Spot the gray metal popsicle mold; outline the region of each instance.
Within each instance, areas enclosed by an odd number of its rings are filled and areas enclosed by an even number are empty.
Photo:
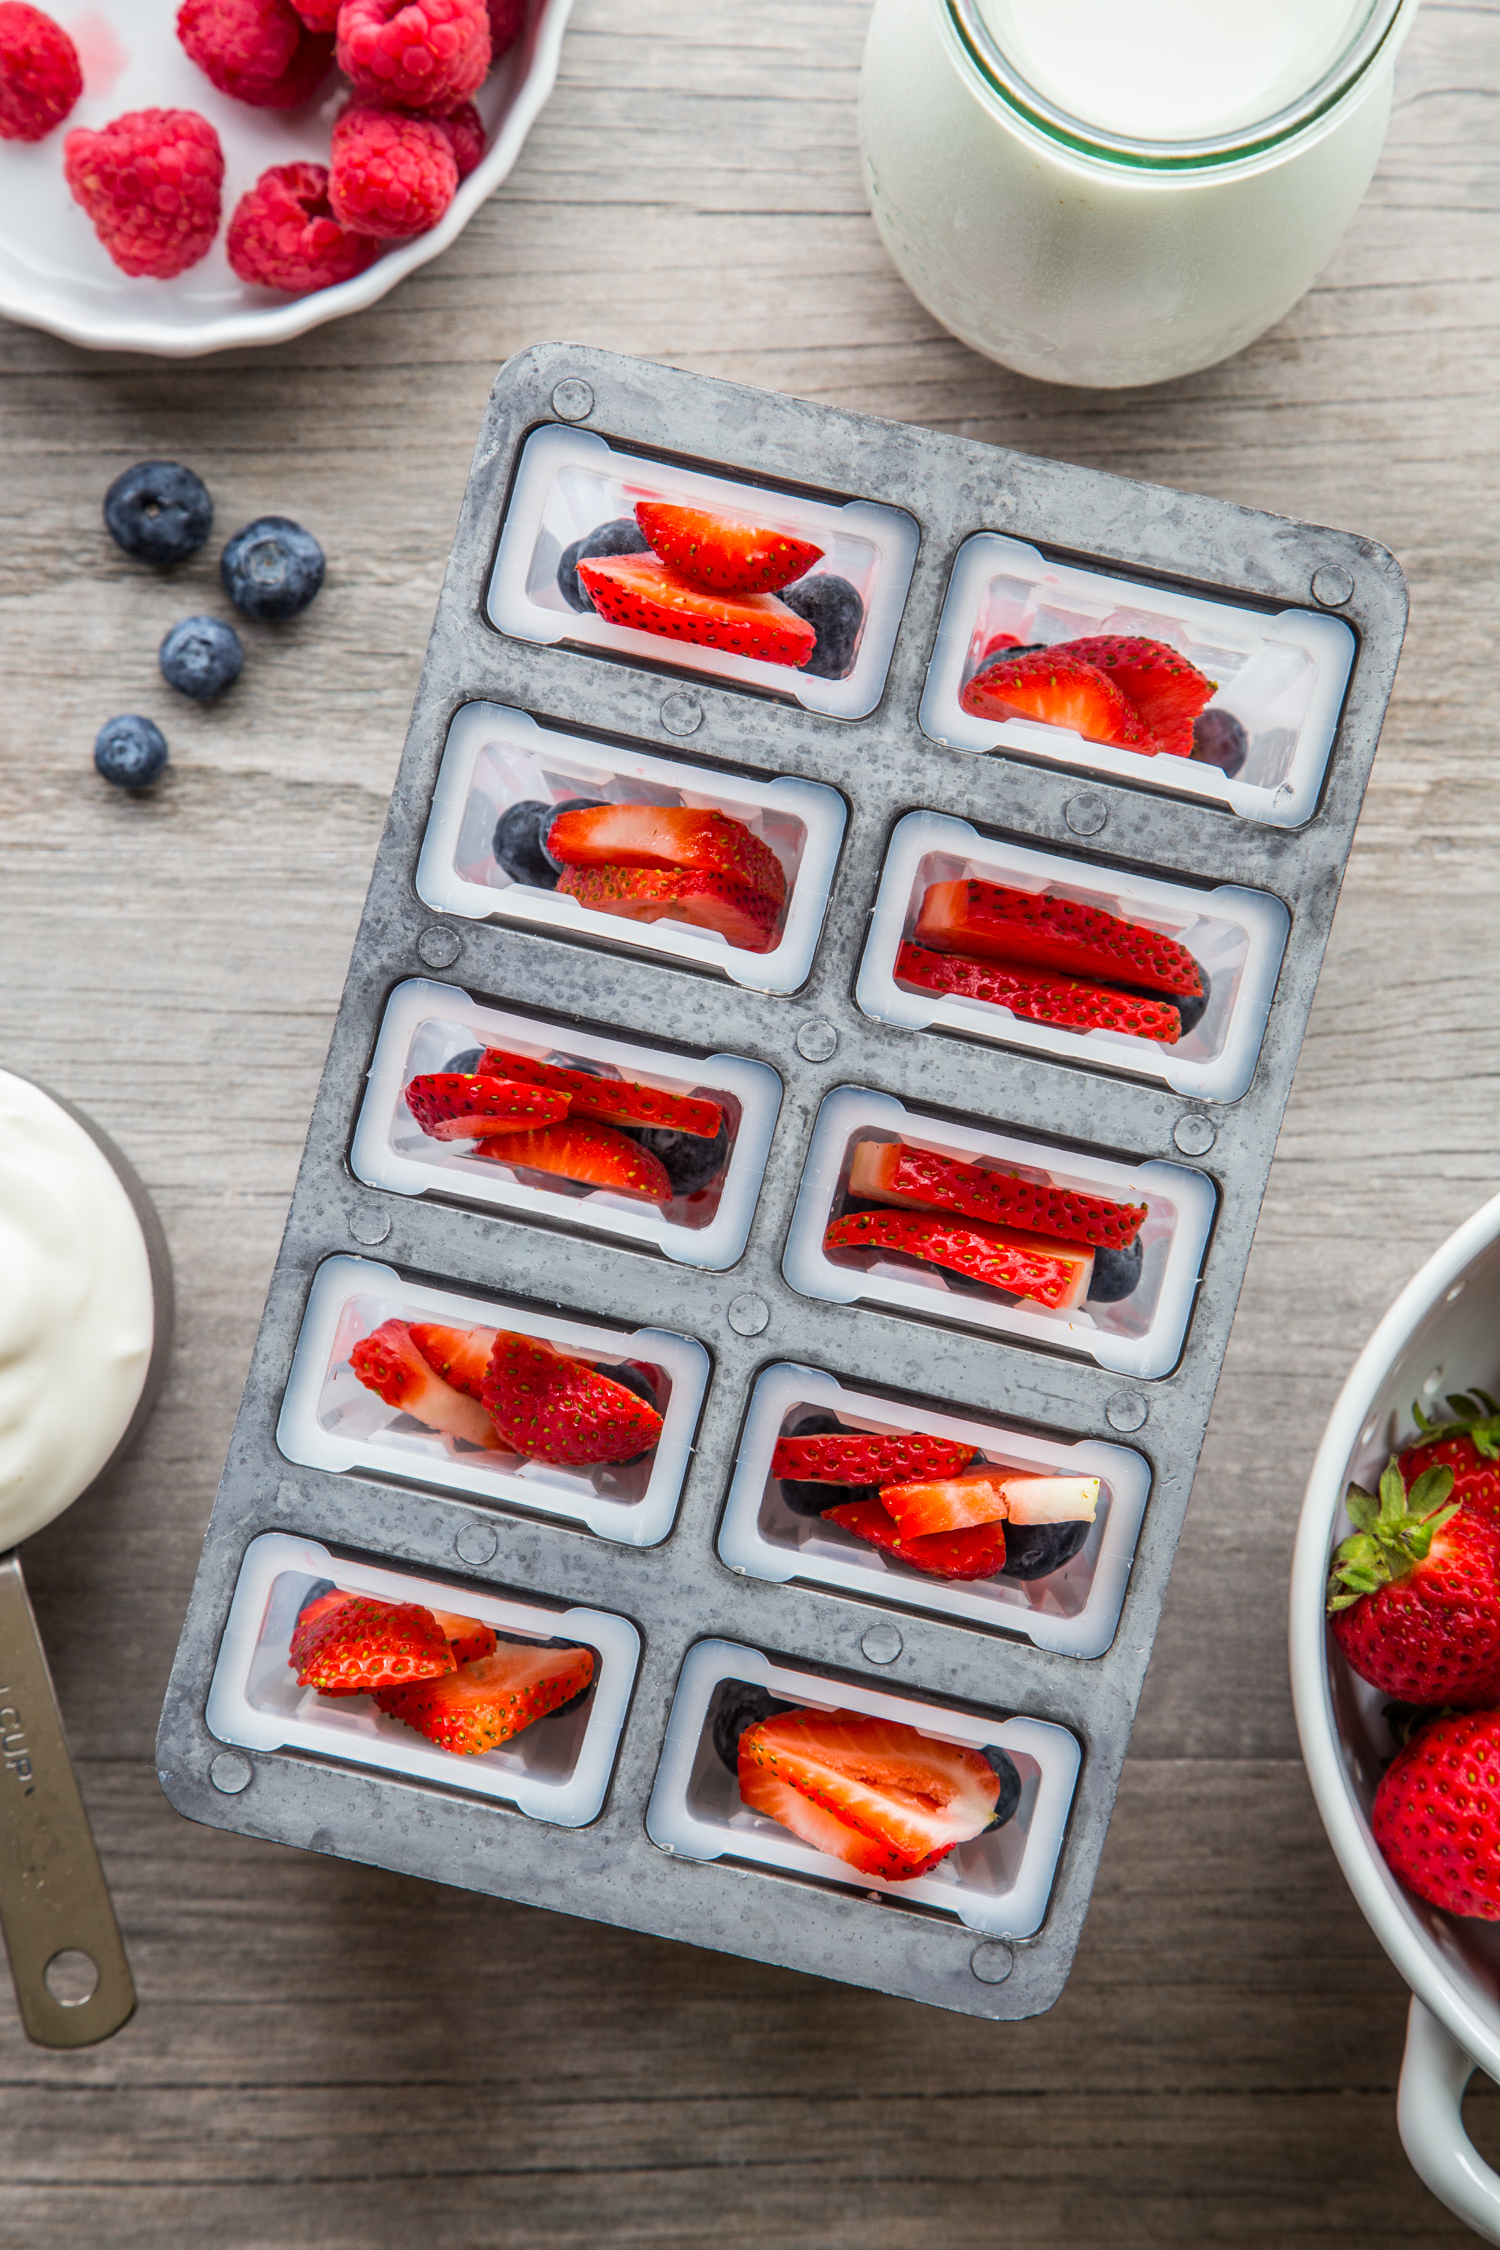
[[[1391,687],[1407,609],[1401,571],[1383,547],[1354,536],[571,345],[523,351],[499,373],[487,411],[284,1237],[167,1695],[157,1750],[163,1786],[179,1812],[211,1824],[749,1956],[997,2020],[1039,2013],[1061,1992],[1079,1935],[1347,855]],[[1117,1633],[1106,1655],[1085,1661],[899,1606],[900,1654],[876,1664],[861,1644],[894,1605],[732,1574],[715,1555],[717,1526],[753,1377],[773,1359],[823,1366],[853,1384],[1140,1449],[1154,1480]],[[642,1663],[603,1814],[584,1829],[552,1828],[490,1801],[290,1753],[228,1752],[206,1729],[204,1705],[245,1548],[263,1530],[293,1531],[435,1575],[623,1613],[643,1634]],[[1045,1923],[1035,1937],[1000,1946],[939,1915],[753,1868],[667,1854],[649,1842],[643,1822],[683,1654],[709,1635],[746,1643],[831,1676],[1000,1715],[1027,1714],[1071,1728],[1084,1748],[1081,1774]],[[1359,643],[1317,811],[1291,831],[1091,775],[939,747],[917,726],[924,676],[955,551],[977,529],[1001,530],[1073,558],[1255,606],[1337,604]],[[1217,1183],[1220,1207],[1180,1363],[1165,1379],[1135,1383],[1084,1362],[902,1314],[800,1297],[781,1276],[783,1243],[819,1101],[844,1082],[1127,1158],[1196,1163]],[[884,696],[868,720],[833,719],[709,679],[506,638],[486,620],[486,590],[517,452],[530,430],[561,417],[663,460],[816,494],[873,498],[910,511],[922,540]],[[402,1271],[492,1298],[698,1337],[714,1362],[697,1442],[672,1533],[657,1547],[635,1548],[439,1494],[287,1465],[274,1436],[309,1286],[322,1259],[361,1249]],[[850,997],[888,839],[896,819],[920,807],[1105,865],[1271,891],[1289,907],[1293,924],[1253,1083],[1241,1100],[1207,1105],[1123,1077],[865,1018]],[[589,1235],[364,1188],[345,1160],[384,1003],[402,979],[435,974],[475,996],[688,1049],[757,1057],[780,1073],[785,1099],[746,1251],[730,1272],[710,1273]],[[608,945],[435,915],[415,895],[414,872],[451,718],[477,698],[702,764],[822,780],[846,797],[850,819],[810,980],[784,999]]]

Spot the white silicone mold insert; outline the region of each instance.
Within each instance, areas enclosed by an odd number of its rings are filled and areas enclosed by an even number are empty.
[[[278,1425],[278,1445],[290,1461],[335,1472],[360,1472],[458,1492],[478,1500],[581,1523],[600,1536],[643,1547],[664,1539],[674,1517],[707,1379],[709,1357],[700,1342],[659,1329],[615,1330],[410,1283],[381,1262],[340,1254],[324,1261],[314,1277]],[[349,1364],[349,1350],[388,1319],[510,1329],[555,1345],[561,1352],[604,1366],[635,1360],[655,1368],[663,1435],[646,1460],[616,1465],[567,1467],[476,1448],[435,1432],[387,1404],[361,1383]]]
[[[787,776],[765,782],[674,761],[542,727],[527,712],[476,701],[455,713],[444,752],[415,882],[419,895],[430,907],[475,919],[501,918],[696,963],[757,991],[792,992],[806,979],[817,940],[846,820],[845,800],[825,785]],[[716,809],[745,823],[779,857],[789,892],[775,944],[763,954],[732,945],[719,933],[668,920],[642,924],[587,908],[569,896],[512,880],[494,858],[496,820],[510,806],[525,799],[559,803],[581,796],[609,802]]]
[[[315,1540],[270,1532],[251,1541],[242,1563],[205,1711],[208,1728],[222,1742],[263,1751],[297,1750],[507,1801],[530,1817],[563,1826],[583,1826],[602,1808],[639,1659],[640,1635],[628,1619],[591,1608],[545,1609],[463,1583],[447,1583],[334,1555]],[[416,1603],[479,1620],[511,1638],[568,1640],[593,1649],[596,1669],[587,1696],[572,1709],[548,1715],[492,1750],[469,1756],[448,1752],[384,1713],[366,1696],[330,1698],[298,1685],[287,1658],[299,1607],[319,1580],[332,1580],[340,1590],[397,1603]]]
[[[1118,1444],[1041,1438],[945,1412],[908,1406],[848,1388],[823,1371],[781,1362],[761,1372],[754,1388],[718,1543],[720,1557],[731,1569],[779,1583],[794,1579],[1023,1635],[1038,1647],[1087,1659],[1104,1654],[1114,1636],[1152,1478],[1142,1455]],[[808,1408],[833,1411],[851,1430],[924,1434],[968,1443],[985,1461],[1033,1474],[1101,1477],[1102,1485],[1091,1534],[1078,1554],[1050,1576],[1033,1580],[944,1581],[904,1564],[836,1524],[796,1515],[785,1505],[769,1467],[777,1439]],[[839,1491],[829,1486],[829,1506],[838,1504]]]
[[[1024,1717],[997,1722],[775,1663],[759,1651],[721,1640],[707,1640],[691,1649],[682,1668],[646,1819],[647,1834],[662,1849],[700,1860],[726,1859],[817,1878],[850,1892],[939,1909],[976,1931],[1018,1939],[1035,1933],[1043,1921],[1082,1757],[1076,1737],[1060,1726]],[[728,1680],[761,1686],[777,1699],[826,1712],[842,1710],[907,1724],[932,1737],[981,1750],[995,1744],[1013,1757],[1023,1783],[1019,1810],[1005,1826],[958,1847],[929,1874],[900,1884],[864,1873],[804,1843],[776,1821],[745,1809],[735,1782],[712,1745],[711,1724],[718,1688]]]
[[[409,1195],[429,1194],[592,1228],[656,1247],[680,1263],[718,1270],[731,1266],[743,1251],[780,1103],[781,1083],[769,1066],[736,1056],[682,1057],[572,1027],[549,1026],[531,1017],[475,1003],[463,991],[425,979],[398,985],[387,1004],[351,1148],[351,1168],[368,1185]],[[405,1103],[404,1090],[414,1075],[445,1070],[456,1056],[491,1045],[568,1067],[587,1063],[605,1074],[678,1095],[700,1095],[718,1102],[729,1121],[731,1140],[725,1167],[716,1182],[664,1205],[534,1172],[524,1173],[475,1152],[475,1143],[439,1141],[423,1132]],[[489,1143],[503,1155],[505,1135]]]
[[[1355,653],[1355,637],[1346,620],[1314,610],[1290,609],[1271,614],[1046,559],[1035,546],[988,531],[971,536],[958,552],[928,672],[919,721],[932,740],[980,753],[1000,749],[1216,802],[1260,823],[1295,827],[1315,810]],[[1002,722],[970,716],[960,706],[959,694],[996,634],[1012,634],[1023,644],[1049,644],[1104,634],[1139,635],[1168,643],[1218,684],[1208,709],[1227,711],[1244,727],[1248,740],[1245,764],[1233,780],[1211,764],[1167,754],[1150,755],[1086,741],[1071,730],[1021,718]]]
[[[1216,1204],[1216,1189],[1206,1174],[1157,1160],[1136,1166],[910,1112],[896,1097],[849,1085],[830,1092],[820,1108],[783,1258],[786,1280],[804,1295],[846,1303],[875,1303],[1080,1352],[1112,1371],[1150,1379],[1168,1374],[1179,1358]],[[1056,1311],[898,1254],[824,1248],[824,1229],[843,1202],[856,1141],[895,1139],[969,1163],[986,1157],[1020,1176],[1146,1207],[1141,1278],[1133,1294],[1121,1300]]]
[[[919,1029],[944,1028],[1160,1081],[1182,1095],[1221,1102],[1240,1099],[1252,1082],[1290,926],[1287,906],[1270,894],[1231,884],[1205,891],[985,837],[963,819],[916,811],[897,823],[885,863],[856,987],[857,1004],[874,1019]],[[899,946],[911,937],[928,885],[961,877],[1082,902],[1182,942],[1211,976],[1210,1002],[1198,1024],[1171,1046],[1108,1028],[1077,1032],[1023,1018],[997,1003],[898,985],[895,973]]]
[[[899,508],[863,500],[823,501],[665,463],[614,448],[599,434],[549,424],[533,432],[525,443],[507,511],[488,595],[489,618],[502,632],[545,645],[565,640],[660,667],[723,679],[787,695],[808,709],[846,718],[864,717],[880,702],[917,552],[919,535],[915,520]],[[853,584],[866,607],[853,664],[843,679],[822,678],[803,671],[608,623],[594,611],[575,612],[558,589],[557,570],[563,551],[603,524],[632,516],[640,501],[660,501],[730,514],[814,543],[825,551],[810,575],[833,574]]]

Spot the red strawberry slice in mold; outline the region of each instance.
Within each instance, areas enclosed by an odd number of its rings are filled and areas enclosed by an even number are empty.
[[[867,1873],[898,1881],[927,1872],[958,1845],[982,1833],[993,1819],[1000,1788],[999,1777],[977,1751],[935,1740],[902,1723],[841,1711],[828,1714],[801,1709],[778,1713],[745,1730],[738,1746],[738,1784],[747,1808],[766,1813],[810,1843]]]
[[[609,866],[566,869],[557,890],[594,911],[644,923],[667,919],[719,932],[734,947],[757,953],[769,951],[776,942],[780,911],[775,900],[742,879],[711,871],[642,869]]]
[[[958,878],[927,886],[912,937],[919,946],[1001,961],[1009,967],[1045,969],[1067,976],[1127,984],[1158,994],[1203,995],[1201,966],[1186,945],[1167,934],[1137,925],[1094,905],[980,880]]]
[[[650,555],[578,561],[577,571],[599,614],[612,624],[777,665],[800,667],[808,661],[816,644],[816,630],[772,594],[717,594],[695,586]]]
[[[1078,658],[1050,648],[1034,653],[1002,657],[983,666],[961,689],[960,706],[968,714],[987,720],[1031,719],[1071,730],[1087,741],[1136,749],[1150,755],[1156,747],[1148,729],[1126,695],[1102,670]]]
[[[429,1323],[410,1323],[409,1330],[411,1341],[428,1365],[450,1385],[478,1400],[498,1330],[486,1327],[458,1328]]]
[[[660,1204],[671,1202],[674,1192],[665,1167],[656,1155],[613,1127],[588,1120],[570,1121],[536,1132],[515,1134],[483,1143],[478,1153],[512,1168],[539,1171]]]
[[[453,1670],[455,1661],[446,1638],[429,1610],[417,1604],[393,1604],[370,1597],[352,1595],[310,1625],[301,1620],[291,1642],[288,1659],[300,1684],[332,1696],[356,1695],[431,1677]]]
[[[1085,1300],[1093,1267],[1093,1251],[981,1222],[892,1210],[850,1214],[830,1224],[824,1235],[826,1249],[896,1251],[943,1267],[1013,1296],[1034,1301],[1053,1311],[1071,1310]]]
[[[611,866],[666,869],[692,869],[731,875],[747,883],[780,906],[786,895],[785,873],[777,856],[744,822],[716,810],[624,804],[607,804],[559,814],[547,835],[547,848],[552,858],[568,866]]]
[[[569,1113],[567,1096],[553,1089],[509,1082],[492,1075],[445,1072],[419,1075],[410,1080],[405,1093],[406,1104],[425,1134],[440,1140],[465,1140],[512,1133],[557,1122]]]
[[[476,1620],[462,1615],[433,1610],[434,1620],[447,1641],[456,1666],[461,1667],[493,1652],[497,1644],[497,1636],[492,1628]]]
[[[493,1646],[489,1652],[440,1678],[376,1696],[381,1709],[443,1748],[460,1755],[478,1755],[501,1744],[573,1698],[592,1681],[594,1663],[592,1651],[583,1648],[563,1649],[507,1643]]]
[[[497,1427],[519,1452],[560,1465],[588,1465],[629,1460],[655,1446],[663,1427],[662,1416],[636,1394],[584,1362],[551,1351],[526,1336],[501,1331],[497,1339],[484,1389],[485,1403]]]
[[[1145,1205],[1131,1205],[1030,1180],[898,1142],[864,1141],[857,1144],[850,1172],[849,1189],[856,1197],[925,1209],[946,1209],[1060,1240],[1124,1249],[1133,1241],[1148,1213]]]
[[[933,1537],[999,1522],[1040,1523],[1093,1520],[1101,1484],[1098,1477],[1053,1477],[986,1463],[951,1477],[884,1485],[878,1499],[907,1540]]]
[[[1086,637],[1053,646],[1053,656],[1069,655],[1098,669],[1124,694],[1153,738],[1157,749],[1175,755],[1192,755],[1192,721],[1213,696],[1217,685],[1168,644],[1148,637],[1107,635]]]
[[[596,1077],[585,1072],[527,1058],[502,1050],[487,1050],[480,1066],[567,1094],[573,1115],[623,1125],[653,1127],[710,1139],[717,1137],[724,1115],[719,1105],[706,1097],[676,1095],[627,1080]]]
[[[1105,1029],[1172,1045],[1182,1037],[1181,1013],[1167,1002],[1043,971],[1031,971],[903,943],[898,950],[894,973],[897,982],[940,994],[969,998],[1002,1007],[1019,1018],[1082,1032]]]
[[[1005,1523],[999,1520],[932,1537],[906,1537],[880,1500],[866,1499],[838,1505],[825,1512],[823,1521],[835,1523],[929,1576],[958,1581],[981,1580],[997,1575],[1006,1558]]]
[[[893,1479],[954,1473],[973,1457],[973,1448],[965,1443],[914,1433],[843,1432],[779,1438],[773,1452],[771,1473],[774,1477],[825,1483],[833,1486],[877,1484]]]
[[[349,1355],[350,1366],[361,1383],[389,1405],[442,1433],[493,1451],[502,1443],[483,1405],[439,1376],[411,1339],[408,1323],[392,1318],[355,1345]]]
[[[660,502],[640,502],[635,509],[636,523],[662,562],[695,586],[718,592],[773,594],[806,574],[822,557],[824,550],[808,541],[726,515]]]

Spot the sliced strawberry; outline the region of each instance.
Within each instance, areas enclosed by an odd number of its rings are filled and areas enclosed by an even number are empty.
[[[931,1262],[1012,1295],[1039,1302],[1051,1310],[1069,1310],[1085,1301],[1093,1266],[1093,1251],[973,1220],[960,1221],[896,1211],[851,1214],[830,1224],[825,1234],[826,1248],[896,1251]]]
[[[331,1589],[314,1597],[299,1610],[292,1638],[292,1647],[295,1655],[298,1634],[310,1628],[313,1624],[352,1597],[339,1589]]]
[[[489,1449],[498,1449],[501,1440],[483,1406],[437,1374],[411,1339],[408,1324],[392,1318],[354,1346],[349,1355],[350,1366],[360,1382],[388,1404],[443,1433]]]
[[[1192,721],[1209,701],[1217,686],[1168,644],[1145,637],[1105,635],[1077,639],[1052,647],[1052,656],[1069,655],[1100,670],[1126,697],[1161,750],[1190,756]]]
[[[300,1684],[334,1696],[368,1693],[378,1688],[402,1685],[451,1672],[455,1662],[447,1640],[429,1610],[418,1604],[394,1604],[363,1596],[352,1596],[308,1627],[300,1624],[292,1639],[288,1658]]]
[[[576,569],[598,612],[609,623],[774,664],[800,667],[806,663],[816,646],[816,630],[772,594],[716,594],[695,586],[647,554],[580,562]]]
[[[427,1323],[410,1323],[409,1330],[411,1340],[427,1364],[450,1385],[478,1400],[498,1330],[486,1327],[454,1328]]]
[[[707,871],[634,869],[613,867],[567,868],[558,885],[559,892],[572,897],[591,910],[645,923],[668,919],[720,932],[731,945],[756,953],[769,951],[775,943],[780,909],[767,894],[735,877]]]
[[[614,866],[712,872],[737,877],[781,907],[786,895],[785,873],[776,854],[741,821],[719,811],[629,804],[605,804],[559,814],[548,834],[545,847],[552,858],[568,866]]]
[[[557,1464],[592,1464],[630,1460],[656,1445],[662,1429],[662,1416],[639,1396],[586,1363],[548,1350],[526,1336],[503,1332],[498,1336],[484,1388],[485,1404],[501,1432],[525,1455]]]
[[[491,1653],[496,1646],[497,1636],[492,1628],[474,1619],[453,1613],[433,1611],[434,1619],[448,1643],[456,1665],[461,1666]]]
[[[664,564],[697,587],[721,592],[773,594],[803,576],[822,556],[824,550],[807,541],[790,538],[779,531],[715,513],[659,502],[642,502],[635,507],[636,523]]]
[[[946,1209],[1016,1227],[1059,1240],[1125,1249],[1137,1237],[1148,1207],[1129,1205],[1027,1179],[903,1144],[867,1142],[858,1143],[850,1172],[849,1191],[857,1197],[915,1207]]]
[[[595,1077],[587,1073],[493,1049],[487,1051],[482,1061],[497,1071],[561,1091],[570,1098],[571,1114],[623,1125],[652,1127],[712,1139],[718,1135],[724,1114],[718,1104],[704,1097],[674,1095],[627,1080]]]
[[[778,1713],[745,1730],[738,1746],[738,1777],[741,1799],[750,1809],[767,1811],[806,1840],[867,1872],[898,1881],[927,1871],[959,1844],[981,1834],[993,1818],[1000,1790],[999,1777],[978,1752],[935,1740],[902,1723],[840,1711],[828,1714],[801,1709]],[[842,1836],[828,1830],[829,1815],[841,1825]],[[804,1832],[804,1805],[815,1811]]]
[[[552,1124],[568,1114],[568,1099],[552,1089],[507,1082],[495,1076],[446,1072],[415,1076],[404,1091],[407,1105],[423,1132],[442,1141],[474,1139]]]
[[[381,1708],[443,1748],[461,1755],[476,1755],[496,1747],[574,1697],[592,1681],[594,1654],[586,1648],[561,1649],[504,1643],[478,1659],[464,1663],[441,1679],[377,1696]]]
[[[1102,1028],[1164,1044],[1175,1044],[1182,1035],[1182,1015],[1168,1002],[1042,971],[1028,971],[904,943],[899,947],[894,972],[897,982],[945,995],[952,994],[1003,1007],[1016,1017],[1081,1032]]]
[[[925,892],[913,936],[916,945],[1002,962],[1012,968],[1029,967],[1134,986],[1150,992],[1197,997],[1203,992],[1202,970],[1192,951],[1173,937],[1126,921],[1096,906],[974,879],[957,879],[930,885]]]
[[[879,1500],[867,1499],[838,1505],[825,1512],[824,1521],[839,1525],[927,1575],[959,1581],[986,1579],[999,1573],[1006,1559],[1005,1523],[1000,1520],[936,1536],[908,1538]]]
[[[838,1486],[876,1484],[896,1478],[949,1474],[959,1469],[973,1457],[974,1448],[964,1443],[911,1433],[846,1432],[779,1438],[774,1449],[771,1472],[775,1478],[788,1478]]]
[[[659,1158],[615,1128],[590,1121],[570,1121],[537,1132],[513,1135],[482,1145],[478,1153],[513,1168],[535,1170],[663,1204],[672,1200],[673,1191],[669,1177]]]
[[[1002,1521],[1033,1523],[1092,1519],[1101,1481],[1096,1477],[1049,1477],[985,1464],[952,1477],[882,1486],[879,1500],[906,1539],[920,1539]]]
[[[1145,725],[1122,690],[1097,667],[1052,648],[1030,654],[1006,656],[984,665],[961,689],[960,704],[965,713],[996,722],[1014,718],[1037,720],[1071,730],[1088,741],[1131,748],[1150,754],[1155,746]]]

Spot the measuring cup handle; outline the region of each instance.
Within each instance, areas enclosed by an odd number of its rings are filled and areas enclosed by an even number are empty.
[[[120,2029],[134,2011],[136,1995],[113,1909],[69,1758],[53,1687],[16,1553],[0,1554],[0,1923],[24,2029],[33,2043],[68,2049],[101,2041]],[[86,1955],[97,1980],[81,1999],[59,1998],[48,1986],[46,1971],[60,1953]],[[79,1962],[79,1983],[87,1987],[86,1966]]]
[[[1463,2094],[1477,2064],[1420,1999],[1412,1996],[1398,2098],[1398,2125],[1402,2143],[1415,2170],[1437,2198],[1486,2242],[1500,2245],[1500,2178],[1477,2153],[1465,2130],[1462,2114]]]

